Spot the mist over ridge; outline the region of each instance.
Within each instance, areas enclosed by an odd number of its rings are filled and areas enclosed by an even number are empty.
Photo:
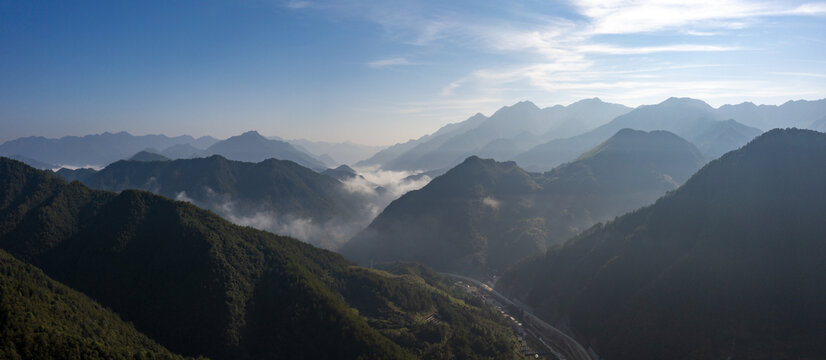
[[[820,359],[826,356],[826,32],[826,0],[659,1],[655,0],[473,1],[290,0],[130,1],[0,1],[0,360],[49,359],[120,360],[459,360]]]

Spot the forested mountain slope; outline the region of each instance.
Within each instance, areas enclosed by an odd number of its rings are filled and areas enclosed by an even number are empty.
[[[671,359],[747,358],[817,358],[826,353],[826,344],[821,340],[826,328],[826,274],[823,270],[826,253],[826,134],[805,130],[773,130],[704,167],[682,187],[657,201],[654,205],[632,212],[604,225],[597,226],[542,256],[523,263],[500,279],[496,288],[534,307],[538,315],[572,332],[582,344],[592,346],[601,357],[612,359],[666,358]]]
[[[89,189],[78,182],[68,183],[47,172],[35,170],[22,163],[3,158],[0,162],[0,247],[19,258],[41,268],[49,276],[87,294],[132,323],[137,329],[171,350],[186,355],[204,355],[215,359],[306,358],[368,359],[431,358],[517,358],[515,338],[497,313],[472,305],[446,290],[437,277],[411,273],[394,274],[356,267],[338,255],[292,239],[245,227],[236,226],[203,209],[142,191],[124,191],[119,194]],[[424,316],[433,313],[444,322],[436,323],[424,322]]]
[[[439,270],[484,277],[490,272],[500,271],[524,257],[542,253],[550,246],[561,242],[595,223],[648,204],[681,184],[706,162],[696,147],[675,135],[664,131],[646,132],[624,129],[575,161],[543,174],[525,172],[513,162],[500,162],[471,157],[419,190],[410,192],[391,204],[363,231],[341,249],[342,254],[363,264],[386,261],[409,260],[422,262]]]

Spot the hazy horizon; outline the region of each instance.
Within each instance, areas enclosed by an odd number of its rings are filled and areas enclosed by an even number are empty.
[[[499,108],[526,99],[544,107],[595,97],[629,106],[657,103],[671,96],[697,98],[715,106],[745,102],[778,105],[790,99],[826,99],[826,43],[820,35],[826,30],[826,3],[805,1],[719,1],[707,4],[649,1],[634,2],[573,0],[556,3],[405,2],[400,4],[374,1],[262,1],[241,1],[115,3],[100,1],[71,4],[55,2],[4,2],[0,7],[0,47],[4,49],[0,71],[0,116],[4,130],[0,141],[31,135],[54,137],[124,131],[131,133],[227,137],[249,130],[291,139],[388,145],[419,137],[479,112],[489,115]]]
[[[305,140],[314,142],[339,143],[346,143],[374,147],[388,147],[393,145],[411,140],[417,139],[423,136],[430,134],[447,125],[462,122],[477,113],[473,113],[464,118],[446,122],[439,125],[432,129],[424,130],[421,134],[392,143],[376,144],[355,141],[348,139],[337,139],[293,138],[287,137],[280,134],[264,132],[258,129],[243,129],[221,135],[194,132],[166,133],[158,131],[137,132],[121,129],[108,129],[87,133],[67,133],[60,135],[50,136],[39,133],[17,136],[9,136],[5,138],[0,133],[0,144],[15,139],[27,137],[42,137],[55,139],[63,137],[81,137],[89,135],[100,135],[106,133],[114,133],[126,132],[133,136],[162,135],[169,137],[186,136],[191,136],[195,138],[206,137],[212,137],[219,140],[224,140],[231,137],[240,135],[250,131],[254,131],[268,138],[274,137],[278,137],[286,141]],[[756,103],[746,100],[737,103],[713,105],[708,103],[716,109],[724,105],[734,105],[751,102],[758,106],[768,105],[769,106],[777,106],[788,102],[799,101],[815,101],[824,99],[789,99],[777,104],[768,104]],[[560,105],[566,106],[582,100],[588,100],[584,98],[568,104],[558,104],[542,105],[526,99],[520,101],[528,101],[533,103],[540,108],[545,108]],[[489,118],[496,110],[513,105],[516,103],[511,103],[499,107],[492,111],[486,113],[478,111]],[[640,104],[631,108],[646,105],[654,105],[661,102],[647,104]],[[706,102],[704,99],[696,99]],[[629,106],[626,104],[618,104],[623,105]]]
[[[252,0],[0,1],[0,332],[0,358],[169,359],[469,359],[815,359],[826,353],[826,160],[826,0],[524,0],[508,1]]]

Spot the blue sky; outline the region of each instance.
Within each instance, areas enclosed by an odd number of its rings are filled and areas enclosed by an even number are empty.
[[[818,99],[826,97],[826,2],[808,1],[573,0],[567,1],[275,1],[253,0],[225,1],[0,1],[0,141],[33,134],[51,137],[126,130],[135,134],[155,133],[229,136],[253,129],[287,138],[390,144],[430,133],[446,123],[461,121],[479,111],[486,114],[523,99],[544,107],[592,97],[633,106],[659,102],[673,95],[700,98],[715,106],[746,101],[777,105],[791,99]]]

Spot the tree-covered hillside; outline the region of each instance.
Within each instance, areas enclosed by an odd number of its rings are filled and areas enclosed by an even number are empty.
[[[24,359],[181,359],[136,330],[117,315],[80,293],[47,277],[41,270],[18,260],[0,249],[0,358],[9,360]]]
[[[255,163],[228,160],[218,155],[206,158],[184,159],[169,161],[118,161],[95,173],[78,175],[79,171],[58,173],[68,179],[76,177],[89,187],[117,192],[129,189],[147,190],[173,199],[186,200],[240,224],[253,224],[269,230],[302,234],[302,240],[328,248],[336,248],[347,239],[333,238],[339,233],[348,238],[367,225],[372,215],[365,198],[346,189],[342,182],[304,167],[292,161],[270,159]],[[300,226],[318,228],[319,231],[301,231]],[[320,231],[326,227],[330,231]]]
[[[417,275],[396,275],[357,267],[336,254],[296,240],[229,223],[209,211],[141,191],[124,191],[119,194],[88,189],[78,182],[67,183],[53,175],[4,158],[0,162],[0,246],[17,257],[39,267],[49,276],[89,295],[135,325],[137,329],[171,350],[188,356],[203,355],[216,359],[305,358],[369,359],[430,358],[517,358],[516,343],[512,333],[497,314],[469,304],[437,283]],[[427,314],[433,314],[442,319],[458,319],[435,324],[424,321]]]
[[[340,250],[344,255],[363,264],[402,260],[419,261],[440,270],[481,277],[500,271],[523,258],[542,253],[550,246],[561,242],[596,223],[648,204],[681,184],[704,164],[704,159],[695,146],[671,133],[660,131],[645,132],[625,129],[574,161],[542,174],[525,172],[513,162],[499,162],[472,157],[418,191],[410,192],[392,203],[363,231]]]
[[[498,289],[534,307],[539,315],[563,328],[569,329],[583,344],[593,347],[600,356],[610,359],[666,358],[677,359],[742,358],[787,359],[818,358],[826,353],[826,344],[821,340],[826,332],[826,272],[826,253],[826,134],[805,130],[773,130],[704,167],[681,188],[658,200],[655,204],[623,216],[603,226],[596,226],[544,256],[524,262],[499,280]]]

